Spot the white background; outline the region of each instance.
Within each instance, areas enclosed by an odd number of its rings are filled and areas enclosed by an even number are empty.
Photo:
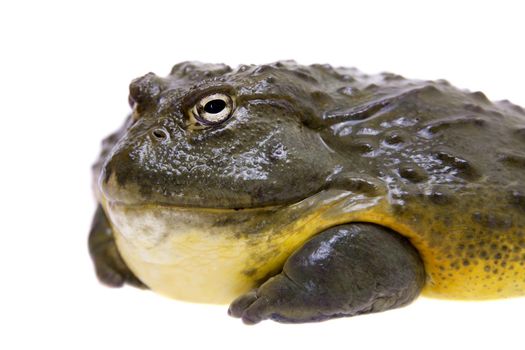
[[[86,248],[86,238],[95,204],[91,194],[90,166],[97,156],[100,139],[119,126],[127,112],[127,85],[131,79],[151,71],[165,76],[173,64],[183,60],[230,63],[263,63],[292,58],[305,65],[315,62],[357,67],[368,73],[390,71],[412,78],[432,79],[445,78],[461,88],[484,91],[490,99],[507,99],[525,106],[524,10],[517,1],[428,2],[384,1],[278,1],[242,2],[190,0],[165,2],[55,1],[3,1],[0,5],[0,148],[1,152],[0,313],[0,349],[187,349],[205,347],[236,349],[318,348],[325,349],[401,348],[406,349],[523,348],[523,316],[525,312],[525,298],[488,302],[455,302],[421,298],[407,308],[384,313],[307,325],[281,325],[267,321],[251,328],[226,315],[226,306],[209,306],[172,301],[154,294],[129,288],[113,290],[97,284]]]

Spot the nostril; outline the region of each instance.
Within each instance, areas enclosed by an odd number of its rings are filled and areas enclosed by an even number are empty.
[[[152,133],[153,137],[159,141],[162,141],[168,138],[168,134],[167,131],[161,128],[159,128],[152,131]]]

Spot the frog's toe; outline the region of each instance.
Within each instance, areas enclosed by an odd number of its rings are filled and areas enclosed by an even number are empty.
[[[117,262],[113,262],[113,264],[106,263],[96,264],[96,275],[100,282],[107,286],[116,288],[121,287],[126,283],[133,286],[140,288],[148,288],[142,282],[129,271],[125,265],[122,265]]]
[[[233,317],[240,318],[242,317],[243,313],[253,302],[257,300],[256,290],[253,290],[239,297],[232,302],[228,310],[228,314]]]
[[[100,282],[110,287],[122,287],[125,281],[125,276],[120,272],[114,269],[107,265],[100,266],[96,266],[96,275]]]
[[[258,297],[255,290],[254,290],[236,299],[231,305],[228,311],[229,315],[237,318],[241,318],[244,323],[250,325],[256,324],[265,319],[269,318],[271,314],[271,304],[267,297]]]
[[[242,319],[243,323],[249,325],[253,325],[270,318],[277,313],[276,310],[275,305],[272,301],[271,297],[265,295],[259,296],[256,290],[253,290],[235,300],[231,305],[228,311],[229,315]]]
[[[249,325],[256,324],[264,320],[269,319],[286,323],[305,322],[315,319],[310,315],[302,315],[302,303],[308,304],[308,298],[305,294],[306,290],[289,279],[289,277],[282,273],[266,281],[259,289],[253,290],[238,298],[232,303],[228,311],[231,316],[241,318],[244,323]]]

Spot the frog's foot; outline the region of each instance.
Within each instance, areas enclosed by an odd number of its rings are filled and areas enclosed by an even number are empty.
[[[93,221],[88,240],[89,250],[91,256],[94,264],[97,277],[103,283],[111,287],[120,287],[127,283],[136,287],[143,288],[147,288],[129,269],[123,260],[118,251],[113,237],[113,233],[103,209],[99,205],[96,211]]]
[[[333,227],[317,235],[288,258],[281,273],[269,279],[258,288],[236,299],[229,308],[229,315],[241,318],[246,324],[254,324],[266,319],[290,323],[320,321],[332,318],[382,311],[406,305],[418,296],[425,282],[425,273],[423,264],[417,252],[407,239],[386,228],[371,224],[356,223]]]

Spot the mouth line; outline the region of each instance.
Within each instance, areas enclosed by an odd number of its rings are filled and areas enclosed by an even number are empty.
[[[276,204],[263,205],[259,206],[239,207],[212,207],[178,204],[162,202],[150,202],[128,203],[123,201],[106,199],[106,203],[111,207],[123,207],[131,209],[137,209],[141,208],[145,209],[152,208],[163,208],[184,211],[201,211],[221,213],[227,212],[231,213],[235,212],[244,213],[256,211],[268,211],[268,212],[281,210],[285,208],[291,208],[306,205],[311,205],[315,203],[307,203],[310,201],[320,202],[337,200],[341,196],[346,197],[349,192],[342,190],[336,191],[340,193],[334,193],[328,190],[323,189],[298,200]]]
[[[280,204],[249,207],[210,207],[169,203],[161,202],[151,202],[131,203],[127,203],[122,201],[114,200],[113,201],[109,200],[107,202],[109,206],[113,206],[130,208],[164,208],[176,210],[186,211],[199,210],[197,211],[230,212],[241,212],[266,210],[269,211],[281,209],[301,202],[308,197],[296,202],[286,203]]]

